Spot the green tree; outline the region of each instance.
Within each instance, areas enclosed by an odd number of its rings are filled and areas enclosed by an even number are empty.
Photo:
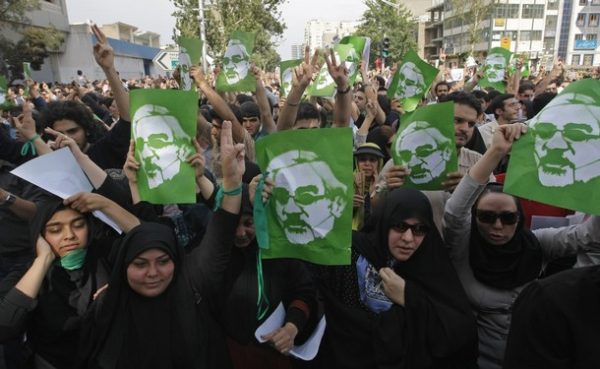
[[[366,0],[367,9],[362,16],[361,23],[356,32],[358,35],[370,37],[372,41],[371,48],[371,63],[380,55],[380,42],[387,36],[390,40],[390,51],[389,55],[386,59],[388,63],[400,61],[403,55],[410,49],[416,49],[416,36],[415,32],[416,28],[411,12],[403,6],[399,0],[395,0],[396,7],[394,7],[379,0]]]
[[[467,42],[470,46],[470,50],[469,55],[473,55],[475,46],[482,41],[482,26],[485,21],[490,19],[499,1],[500,0],[449,0],[447,5],[451,15],[448,19],[455,17],[461,20],[462,24],[467,27]]]
[[[286,25],[281,21],[281,12],[279,8],[285,0],[213,0],[205,2],[205,13],[207,46],[212,56],[218,60],[221,58],[226,48],[229,37],[233,31],[238,30],[256,33],[255,47],[252,59],[258,66],[267,71],[271,71],[279,64],[280,58],[275,49],[276,44],[273,40],[282,35]],[[191,37],[199,37],[198,10],[198,0],[172,0],[176,8],[173,15],[176,19],[176,33]]]
[[[30,62],[33,70],[40,70],[45,58],[49,56],[50,51],[58,49],[64,40],[63,34],[54,28],[42,28],[30,26],[31,21],[27,16],[28,11],[39,9],[40,5],[40,0],[16,0],[6,1],[0,1],[0,31],[9,28],[20,35],[20,39],[15,42],[5,37],[4,33],[0,33],[0,73],[7,74],[13,78],[22,75],[22,62]]]

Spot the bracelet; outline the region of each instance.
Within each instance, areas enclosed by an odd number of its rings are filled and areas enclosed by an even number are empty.
[[[223,187],[220,187],[216,195],[215,200],[215,206],[214,210],[216,211],[217,209],[221,207],[221,205],[224,195],[232,196],[239,195],[242,193],[242,184],[239,185],[239,186],[233,189],[229,190],[224,190]]]
[[[339,91],[341,90],[337,89],[337,94],[343,95],[348,93],[351,89],[350,85],[348,85],[347,89],[343,90],[345,91]]]
[[[26,156],[29,151],[31,151],[31,152],[34,157],[37,153],[35,147],[34,141],[39,138],[40,138],[39,134],[35,134],[35,136],[34,136],[25,143],[21,150],[21,156]]]

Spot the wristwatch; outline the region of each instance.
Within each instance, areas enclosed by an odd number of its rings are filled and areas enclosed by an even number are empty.
[[[14,204],[17,198],[16,196],[8,192],[6,192],[6,196],[1,199],[2,201],[0,204],[2,206],[8,207]]]

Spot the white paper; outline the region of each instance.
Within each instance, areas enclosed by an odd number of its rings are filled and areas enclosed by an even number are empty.
[[[317,353],[325,330],[326,324],[325,316],[323,316],[314,331],[304,344],[299,346],[295,346],[288,352],[292,355],[300,359],[307,361],[313,360]],[[267,342],[261,337],[268,334],[279,328],[284,324],[286,312],[282,303],[280,302],[275,311],[256,329],[255,336],[258,341],[262,343]]]
[[[451,69],[450,72],[451,79],[454,81],[459,81],[463,79],[464,77],[464,69],[458,68],[454,68],[456,69]]]
[[[11,171],[11,173],[63,199],[65,199],[79,192],[92,192],[93,188],[87,177],[79,165],[68,147],[66,147],[47,154],[43,155],[27,162]],[[93,215],[114,229],[119,233],[123,232],[110,218],[100,211],[94,211]]]

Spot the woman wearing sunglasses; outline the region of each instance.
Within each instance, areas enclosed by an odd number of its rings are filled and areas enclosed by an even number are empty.
[[[430,203],[424,194],[414,189],[399,188],[389,192],[361,232],[353,233],[351,265],[322,267],[318,269],[318,283],[323,298],[327,326],[317,358],[319,368],[476,368],[477,346],[475,321],[467,299],[433,219]]]
[[[491,173],[503,157],[509,152],[513,142],[526,132],[526,125],[518,123],[499,127],[494,134],[491,147],[462,180],[446,205],[444,217],[444,234],[446,243],[451,247],[451,257],[477,318],[479,341],[479,368],[501,369],[511,320],[512,305],[519,294],[528,284],[539,277],[548,261],[577,252],[592,244],[600,242],[600,220],[597,216],[580,225],[531,231],[524,227],[524,215],[517,198],[504,193],[500,184],[486,184]]]

